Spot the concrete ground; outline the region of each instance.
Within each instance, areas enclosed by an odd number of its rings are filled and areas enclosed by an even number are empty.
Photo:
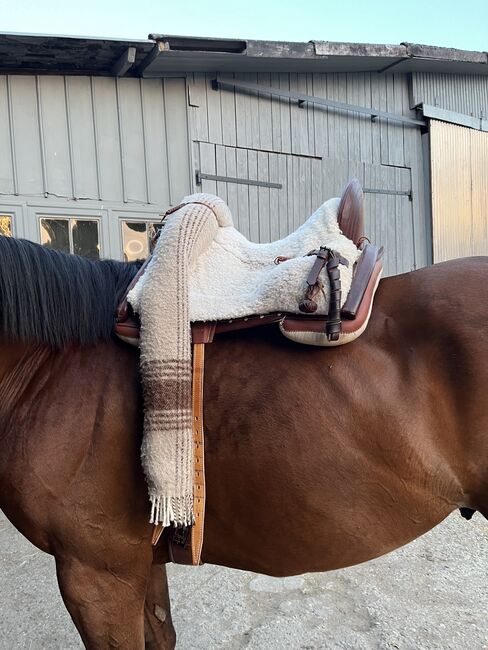
[[[375,561],[341,571],[278,579],[211,566],[196,568],[170,566],[170,586],[179,650],[241,649],[262,650],[270,649],[425,650],[483,650],[488,648],[488,522],[478,515],[466,523],[456,512],[437,528],[408,546]],[[28,544],[0,513],[0,650],[71,650],[82,646],[57,591],[53,559]]]

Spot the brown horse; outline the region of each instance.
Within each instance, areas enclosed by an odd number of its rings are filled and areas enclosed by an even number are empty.
[[[203,561],[278,576],[346,567],[384,554],[425,533],[460,505],[488,513],[488,257],[446,263],[381,281],[368,330],[357,341],[342,348],[318,349],[296,345],[282,337],[275,326],[222,335],[207,351],[205,392],[207,508]],[[116,299],[134,270],[126,265],[81,262],[28,243],[0,241],[0,505],[12,522],[31,542],[55,557],[61,594],[87,648],[172,648],[174,643],[164,566],[168,559],[164,539],[153,554],[147,494],[139,460],[141,426],[137,352],[111,339],[88,346],[79,345],[107,335]],[[54,273],[63,264],[63,274]]]

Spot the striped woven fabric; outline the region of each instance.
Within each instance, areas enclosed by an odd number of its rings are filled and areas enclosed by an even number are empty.
[[[141,319],[141,369],[145,406],[144,433],[142,455],[152,506],[151,519],[154,523],[188,525],[193,521],[192,503],[193,457],[191,411],[191,320],[217,320],[277,312],[297,313],[307,290],[306,279],[315,260],[308,252],[325,244],[348,260],[348,265],[341,265],[342,299],[346,298],[351,282],[353,265],[359,255],[357,247],[341,233],[337,221],[338,198],[327,201],[299,228],[284,239],[266,244],[257,244],[249,241],[234,228],[229,207],[214,195],[197,194],[184,198],[182,206],[168,216],[152,258],[145,273],[128,296],[128,300]],[[316,296],[317,314],[328,314],[329,288],[327,274],[323,270],[319,292]],[[278,266],[274,261],[278,256],[283,260]]]
[[[194,195],[190,198],[201,203],[190,203],[167,218],[152,259],[147,269],[141,294],[136,302],[141,321],[141,359],[140,363],[144,400],[144,434],[141,454],[151,502],[151,523],[184,526],[193,524],[193,452],[191,410],[191,338],[188,290],[191,270],[198,256],[209,246],[219,226],[232,224],[230,213],[223,200],[207,195]]]

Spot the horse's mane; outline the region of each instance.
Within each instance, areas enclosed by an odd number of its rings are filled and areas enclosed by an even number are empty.
[[[38,342],[59,349],[71,343],[85,346],[110,338],[113,327],[115,309],[127,286],[137,271],[138,263],[124,263],[110,260],[96,261],[46,248],[29,241],[0,236],[0,334],[12,341]]]

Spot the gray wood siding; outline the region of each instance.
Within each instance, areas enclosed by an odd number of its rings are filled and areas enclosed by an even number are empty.
[[[202,179],[201,191],[218,195],[226,201],[231,209],[236,227],[246,236],[254,241],[267,242],[282,238],[298,227],[328,198],[340,195],[350,177],[358,177],[365,189],[366,223],[366,234],[372,241],[385,246],[385,274],[390,275],[412,270],[424,264],[424,259],[417,259],[416,231],[413,217],[414,203],[407,194],[412,192],[412,176],[410,168],[362,163],[354,164],[350,161],[328,158],[322,159],[204,143],[197,143],[196,160],[202,173],[282,184],[281,189]],[[379,188],[405,194],[379,194],[367,191]]]
[[[420,129],[393,122],[308,104],[300,108],[297,102],[286,98],[272,97],[262,93],[211,88],[211,80],[217,75],[197,73],[189,76],[190,129],[195,169],[208,174],[282,183],[282,190],[203,180],[201,190],[220,194],[229,204],[236,218],[236,225],[245,235],[256,241],[267,241],[281,237],[295,228],[327,198],[339,195],[350,177],[358,177],[366,188],[397,192],[409,192],[412,196],[389,194],[366,194],[366,204],[368,232],[375,243],[386,245],[386,274],[393,274],[411,270],[429,264],[431,255],[426,226],[423,159]],[[400,74],[277,74],[228,74],[226,79],[236,79],[391,112],[410,117],[416,116],[410,108],[408,77]]]
[[[412,73],[412,90],[411,105],[415,106],[424,103],[443,108],[447,110],[475,117],[487,119],[488,115],[488,75],[469,75],[426,73]]]
[[[186,80],[182,78],[152,80],[79,77],[77,76],[0,76],[0,145],[2,152],[0,167],[0,194],[10,196],[97,200],[113,203],[156,205],[163,209],[173,204],[190,191],[190,160],[188,138]]]

